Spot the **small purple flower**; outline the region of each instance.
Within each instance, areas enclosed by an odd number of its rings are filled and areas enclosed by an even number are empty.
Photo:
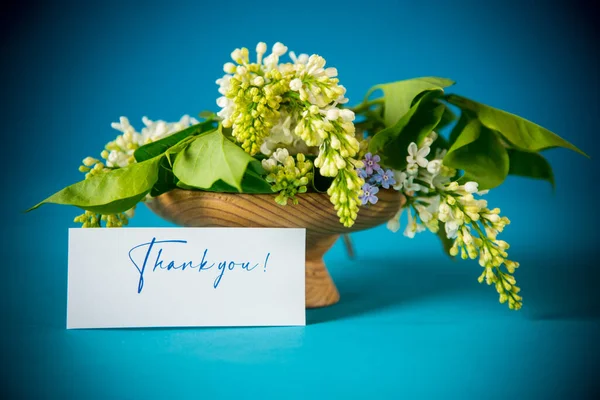
[[[389,169],[385,171],[384,172],[382,168],[377,171],[377,174],[373,176],[374,181],[384,188],[389,190],[390,186],[397,184],[396,183],[396,182],[393,171]]]
[[[380,156],[376,155],[372,155],[370,152],[365,155],[364,161],[366,174],[370,175],[374,173],[373,172],[379,169],[380,169],[380,167],[378,163],[380,160]]]
[[[365,183],[362,188],[363,194],[364,195],[360,196],[360,200],[362,201],[362,205],[365,205],[370,202],[372,204],[376,204],[378,200],[377,196],[375,195],[378,193],[379,189],[378,187]]]
[[[357,173],[360,178],[366,179],[368,177],[367,173],[364,168],[359,168],[358,170],[357,168]]]

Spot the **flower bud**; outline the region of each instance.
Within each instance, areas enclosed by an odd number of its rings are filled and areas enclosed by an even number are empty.
[[[464,184],[464,190],[468,193],[473,193],[477,192],[478,188],[478,183],[473,181],[471,181]]]
[[[259,42],[256,47],[256,53],[260,55],[262,55],[267,52],[267,47],[266,43],[262,42]]]
[[[224,64],[223,69],[223,70],[225,73],[232,74],[236,72],[236,68],[235,64],[231,63],[232,62],[228,62]]]

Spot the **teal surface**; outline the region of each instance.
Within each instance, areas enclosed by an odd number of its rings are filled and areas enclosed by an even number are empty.
[[[62,399],[278,398],[590,399],[599,387],[595,379],[600,366],[597,227],[598,127],[598,66],[597,30],[588,11],[578,5],[532,6],[514,2],[300,2],[145,3],[117,2],[43,4],[6,11],[1,25],[3,174],[2,239],[0,392],[9,398]],[[510,255],[522,264],[516,275],[524,294],[524,309],[514,313],[498,303],[494,289],[477,283],[480,267],[475,262],[453,262],[443,255],[437,239],[426,232],[411,240],[380,227],[353,235],[358,258],[349,261],[340,242],[325,257],[343,298],[331,308],[308,311],[306,328],[66,330],[67,231],[77,209],[47,205],[27,215],[20,212],[81,176],[76,170],[83,156],[96,154],[115,134],[109,124],[125,114],[139,128],[142,116],[171,120],[206,109],[216,109],[217,80],[232,48],[255,45],[258,41],[281,41],[297,52],[319,53],[336,68],[352,102],[357,103],[372,84],[433,74],[457,80],[456,92],[528,118],[562,135],[592,156],[589,160],[566,150],[550,150],[546,154],[555,169],[557,189],[554,195],[548,183],[512,178],[488,195],[489,205],[498,206],[513,221],[502,237],[511,244]],[[131,226],[169,226],[141,207]]]

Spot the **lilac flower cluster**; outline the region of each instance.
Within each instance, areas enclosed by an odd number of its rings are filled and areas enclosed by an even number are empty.
[[[396,184],[393,171],[389,169],[385,170],[379,165],[380,160],[380,156],[367,153],[362,161],[364,164],[364,168],[357,169],[358,175],[366,181],[362,188],[363,194],[360,198],[363,206],[369,203],[376,204],[378,200],[377,194],[379,191],[379,187],[387,189]]]

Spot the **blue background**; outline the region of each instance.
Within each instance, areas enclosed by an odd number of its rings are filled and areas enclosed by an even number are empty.
[[[82,5],[62,3],[3,6],[1,31],[3,173],[1,310],[1,390],[15,398],[129,398],[306,397],[352,398],[365,396],[423,398],[587,398],[597,388],[592,379],[600,366],[597,250],[598,92],[597,30],[588,11],[577,5],[501,2],[221,2],[157,3],[121,1]],[[547,183],[511,177],[487,198],[513,220],[502,237],[511,244],[511,256],[522,263],[516,275],[524,294],[524,308],[516,313],[499,304],[494,289],[477,283],[480,267],[474,262],[452,262],[444,256],[435,236],[425,233],[411,240],[380,227],[353,235],[359,258],[349,261],[340,242],[325,257],[343,298],[337,306],[307,312],[308,326],[300,328],[100,330],[65,331],[67,268],[67,230],[77,209],[49,205],[25,216],[21,211],[82,176],[76,170],[83,156],[96,155],[115,134],[109,124],[125,114],[140,129],[142,115],[175,121],[181,114],[216,108],[217,87],[214,83],[233,48],[246,46],[252,49],[258,41],[281,41],[295,51],[322,54],[338,71],[353,104],[374,84],[431,74],[456,79],[455,92],[518,114],[551,129],[585,150],[591,160],[564,149],[545,153],[555,168],[557,187],[555,195]],[[131,226],[167,226],[142,206]]]

